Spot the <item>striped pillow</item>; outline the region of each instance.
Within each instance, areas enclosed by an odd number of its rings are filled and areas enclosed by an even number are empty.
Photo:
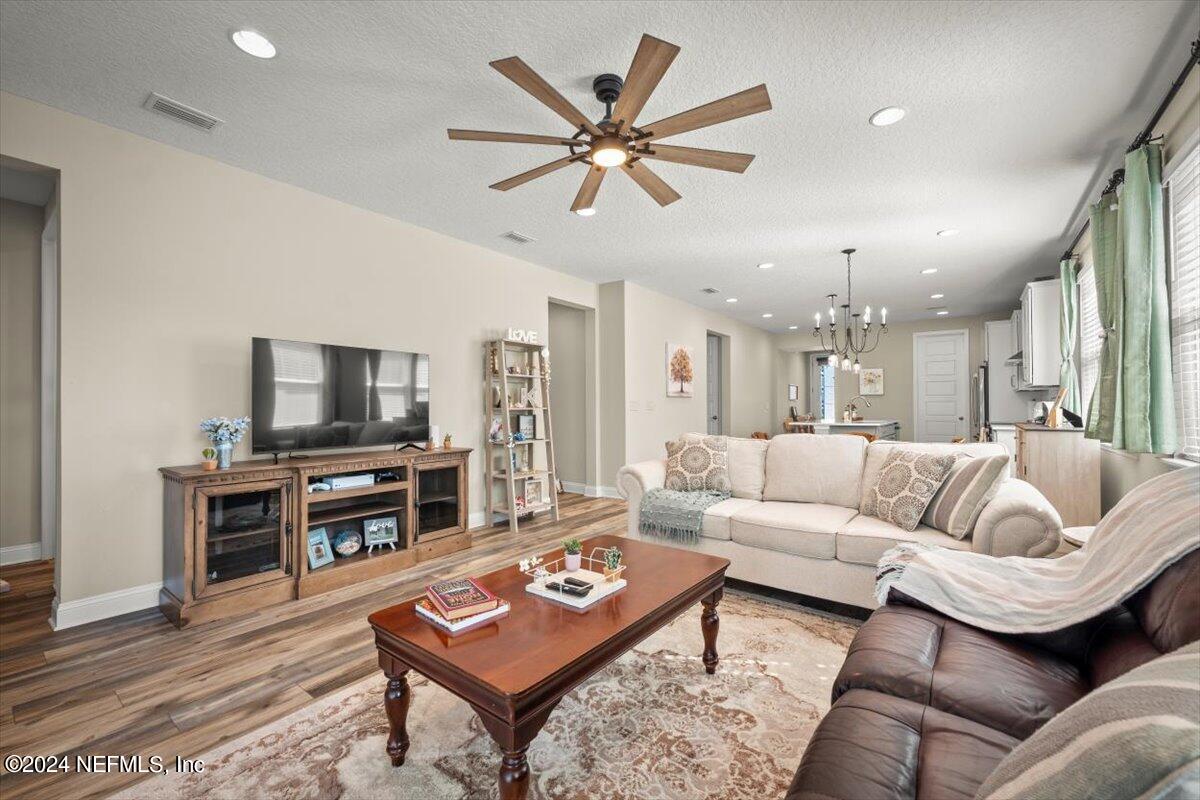
[[[975,800],[1064,800],[1072,798],[1195,798],[1200,787],[1200,704],[1196,700],[1200,685],[1200,642],[1194,642],[1167,655],[1161,656],[1099,687],[1057,715],[1007,755],[979,788]]]
[[[922,524],[945,532],[957,539],[963,539],[971,533],[983,508],[995,495],[1007,475],[1009,460],[1007,454],[983,457],[971,457],[960,454],[950,471],[926,509],[922,518]]]

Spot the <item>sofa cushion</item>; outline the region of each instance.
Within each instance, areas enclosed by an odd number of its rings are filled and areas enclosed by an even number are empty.
[[[924,524],[944,532],[957,539],[966,538],[971,532],[985,505],[994,497],[1003,481],[1007,479],[1010,459],[1007,455],[998,455],[972,458],[960,453],[940,487],[928,505],[922,518]]]
[[[728,465],[732,497],[755,500],[763,500],[766,452],[769,444],[767,440],[728,437]]]
[[[996,766],[1020,743],[1018,739],[985,726],[909,700],[857,688],[841,695],[813,733],[785,800],[969,800]]]
[[[902,542],[915,542],[962,550],[970,550],[970,541],[955,539],[942,532],[921,524],[911,531],[906,531],[891,523],[867,515],[859,514],[838,530],[836,540],[836,556],[839,561],[875,567],[883,553]]]
[[[855,510],[827,504],[766,501],[733,513],[731,525],[731,538],[735,542],[749,546],[779,551],[812,558],[833,559],[836,551],[835,532],[857,513]]]
[[[731,537],[731,516],[737,512],[761,505],[760,501],[741,498],[730,498],[710,506],[704,512],[700,535],[708,538],[728,541]]]
[[[930,611],[899,605],[889,605],[876,610],[855,636],[834,685],[834,697],[854,689],[865,688],[923,703],[1024,740],[1048,720],[1084,695],[1090,688],[1077,666],[1050,652],[1013,638],[983,632]]]
[[[874,486],[864,492],[860,511],[895,524],[908,531],[915,529],[930,502],[940,487],[955,461],[955,455],[924,453],[906,448],[894,448],[888,454]]]
[[[1009,454],[1003,445],[995,442],[985,443],[976,442],[959,444],[939,443],[921,443],[890,441],[883,440],[870,443],[865,452],[861,486],[864,494],[877,483],[878,475],[888,454],[897,447],[935,454],[962,454],[972,457],[979,457]]]
[[[730,484],[727,458],[728,450],[728,441],[726,437],[689,433],[666,443],[667,461],[665,488],[678,491],[709,491],[730,492]]]
[[[763,500],[820,503],[858,509],[861,492],[861,477],[866,440],[858,436],[801,434],[782,434],[770,440],[766,458],[766,470]]]

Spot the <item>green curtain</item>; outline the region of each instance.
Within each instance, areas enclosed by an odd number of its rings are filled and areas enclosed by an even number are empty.
[[[1076,346],[1078,313],[1078,298],[1076,276],[1076,262],[1073,257],[1060,261],[1060,288],[1061,292],[1060,315],[1060,389],[1066,389],[1066,394],[1063,401],[1063,407],[1082,416],[1079,379],[1074,360]]]
[[[1164,237],[1161,145],[1148,143],[1126,155],[1124,186],[1119,203],[1118,216],[1122,241],[1124,300],[1121,348],[1122,440],[1112,439],[1113,446],[1132,452],[1169,454],[1174,452],[1177,444],[1171,365],[1170,329]]]
[[[1093,251],[1093,271],[1096,284],[1098,311],[1103,330],[1098,377],[1089,406],[1086,436],[1107,443],[1121,437],[1122,403],[1121,382],[1124,287],[1122,247],[1118,216],[1118,199],[1114,192],[1102,196],[1090,211],[1090,233]]]

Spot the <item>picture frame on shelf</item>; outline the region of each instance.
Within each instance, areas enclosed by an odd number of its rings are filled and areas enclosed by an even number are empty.
[[[532,440],[537,438],[536,431],[536,415],[532,414],[522,414],[517,416],[518,430],[526,440]]]
[[[325,526],[309,530],[307,537],[307,555],[310,572],[335,561],[335,557]]]
[[[536,507],[543,504],[542,491],[542,482],[540,478],[530,478],[525,481],[524,496],[526,508]]]
[[[395,516],[365,519],[363,523],[363,545],[367,547],[368,553],[373,552],[374,548],[386,545],[395,551],[398,540],[398,522]]]

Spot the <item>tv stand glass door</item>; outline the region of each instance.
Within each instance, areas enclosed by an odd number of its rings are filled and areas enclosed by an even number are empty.
[[[225,485],[196,487],[194,503],[196,517],[195,594],[197,598],[235,590],[293,575],[291,501],[292,479],[277,479]]]

